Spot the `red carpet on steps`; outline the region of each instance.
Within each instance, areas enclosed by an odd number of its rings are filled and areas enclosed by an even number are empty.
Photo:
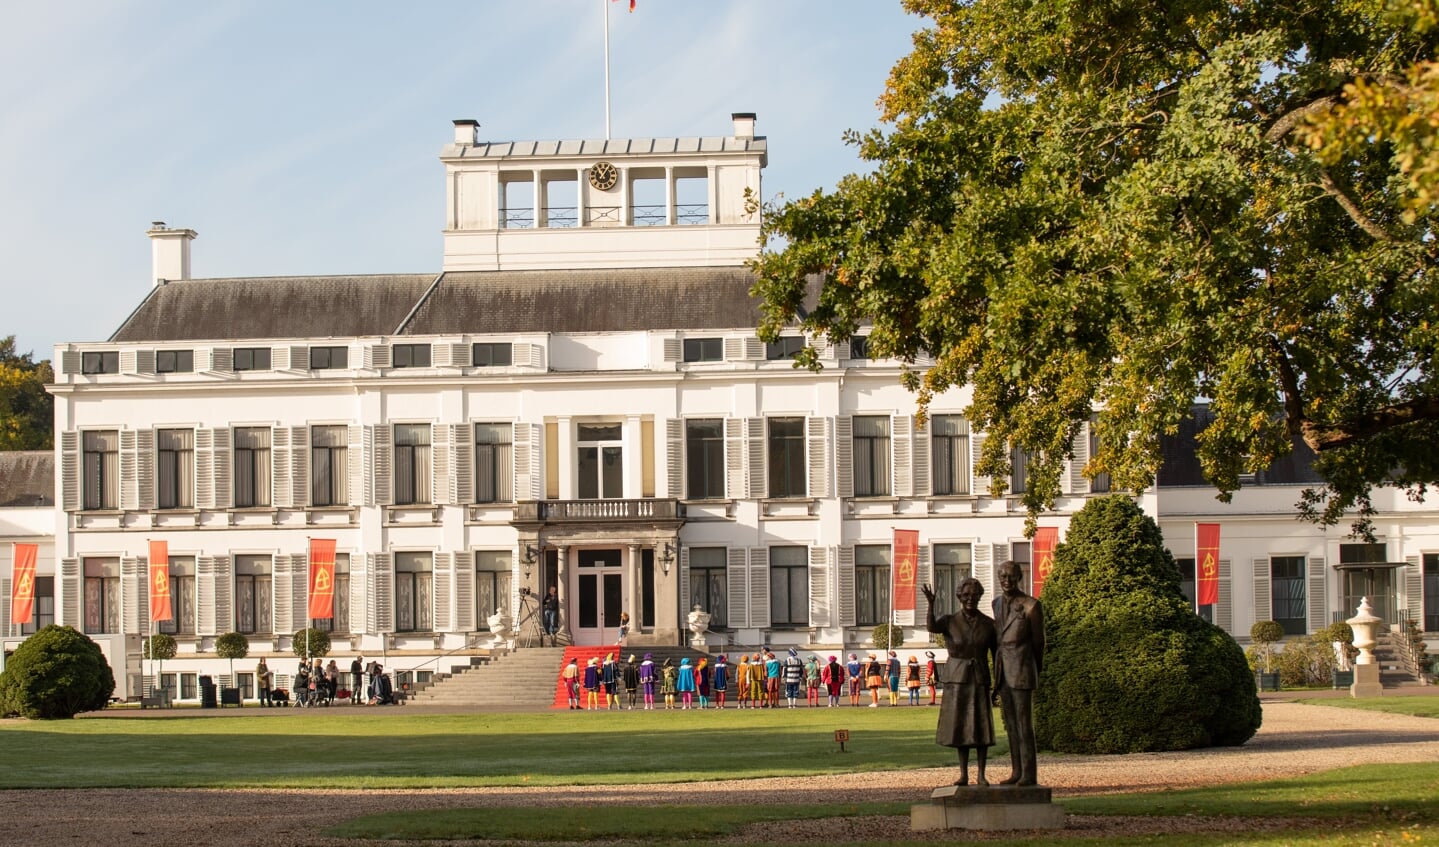
[[[554,708],[567,709],[568,699],[562,676],[564,667],[568,665],[573,658],[578,660],[580,691],[580,704],[584,706],[583,672],[590,658],[595,658],[598,665],[602,664],[607,654],[614,653],[616,662],[622,662],[625,657],[621,652],[624,648],[619,645],[602,645],[598,646],[567,646],[556,678]]]

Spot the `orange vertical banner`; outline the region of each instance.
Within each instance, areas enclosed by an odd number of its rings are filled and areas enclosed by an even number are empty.
[[[168,560],[168,544],[164,541],[150,541],[149,546],[149,559],[148,570],[150,622],[173,620],[171,589]]]
[[[311,619],[328,619],[333,617],[335,556],[336,543],[335,539],[311,539],[309,561],[309,593],[308,614]]]
[[[1220,524],[1196,524],[1196,606],[1216,605],[1218,601],[1218,569],[1220,538]]]
[[[914,530],[893,530],[893,579],[892,606],[895,611],[914,611],[916,603],[916,591],[919,532]]]
[[[38,545],[26,543],[12,543],[13,574],[10,618],[12,625],[28,624],[32,622],[35,588],[35,575],[38,550]]]
[[[1037,597],[1041,594],[1044,585],[1048,579],[1053,567],[1054,556],[1058,540],[1058,527],[1038,527],[1033,547],[1034,557],[1034,564],[1032,576],[1032,594]]]

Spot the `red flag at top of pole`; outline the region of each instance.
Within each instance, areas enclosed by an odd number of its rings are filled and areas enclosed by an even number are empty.
[[[173,613],[168,558],[168,544],[164,541],[150,541],[149,546],[149,556],[148,571],[150,622],[173,620]]]
[[[1218,601],[1218,570],[1220,535],[1220,524],[1196,524],[1196,606],[1216,605]]]
[[[898,611],[914,611],[916,602],[917,563],[918,555],[918,530],[893,530],[893,610]]]
[[[628,7],[629,12],[635,12],[636,0],[629,0]],[[612,0],[612,2],[616,2],[619,0]]]
[[[328,619],[333,617],[335,556],[336,541],[332,539],[311,539],[310,546],[309,600],[308,611],[310,619]]]
[[[1034,566],[1032,576],[1032,592],[1035,597],[1039,596],[1052,570],[1054,555],[1058,539],[1058,527],[1039,527],[1037,531],[1034,543]]]
[[[33,613],[35,585],[35,576],[38,545],[27,543],[12,543],[13,575],[10,616],[11,624],[27,624],[31,622]]]

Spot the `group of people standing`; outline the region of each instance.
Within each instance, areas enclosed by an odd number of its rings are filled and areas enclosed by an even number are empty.
[[[860,706],[864,690],[869,692],[869,707],[879,707],[882,690],[888,693],[888,705],[899,706],[901,687],[908,692],[908,705],[920,705],[927,691],[929,705],[936,705],[937,670],[934,653],[926,651],[923,665],[914,654],[903,664],[895,651],[888,651],[885,661],[872,652],[864,662],[853,652],[845,664],[832,654],[823,665],[816,654],[801,659],[798,648],[790,647],[783,659],[768,648],[754,654],[742,654],[733,666],[726,655],[720,655],[712,662],[705,656],[692,665],[689,656],[656,662],[651,652],[620,661],[615,653],[589,659],[583,668],[575,657],[562,669],[561,678],[570,710],[653,710],[658,703],[662,709],[727,708],[728,689],[734,681],[737,709],[780,708],[782,696],[786,707],[840,706],[847,693],[850,706]]]
[[[301,659],[293,680],[292,690],[282,694],[273,687],[274,675],[264,658],[260,659],[255,672],[257,695],[261,706],[297,705],[301,707],[328,704],[343,695],[353,704],[373,705],[393,702],[393,687],[379,662],[365,663],[362,655],[352,659],[349,669],[350,689],[341,689],[342,684],[346,681],[336,661],[331,659],[325,664],[320,657],[311,662]]]

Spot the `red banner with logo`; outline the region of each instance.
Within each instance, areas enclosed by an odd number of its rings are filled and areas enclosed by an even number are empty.
[[[1044,585],[1047,581],[1052,570],[1055,551],[1058,541],[1058,527],[1038,527],[1033,546],[1034,564],[1032,576],[1032,594],[1037,597],[1041,594]]]
[[[1214,605],[1218,603],[1218,571],[1220,536],[1220,524],[1196,524],[1196,602],[1197,606]]]
[[[13,574],[10,617],[12,625],[31,624],[34,609],[35,577],[38,545],[26,543],[12,543]]]
[[[149,559],[148,570],[150,621],[155,622],[173,620],[173,613],[168,558],[168,544],[164,541],[150,541],[149,546]]]
[[[333,617],[334,601],[334,582],[336,541],[332,539],[311,539],[309,557],[309,595],[308,614],[311,619],[328,619]]]
[[[916,592],[919,533],[914,530],[893,530],[893,582],[892,601],[894,611],[914,611],[916,604]]]

